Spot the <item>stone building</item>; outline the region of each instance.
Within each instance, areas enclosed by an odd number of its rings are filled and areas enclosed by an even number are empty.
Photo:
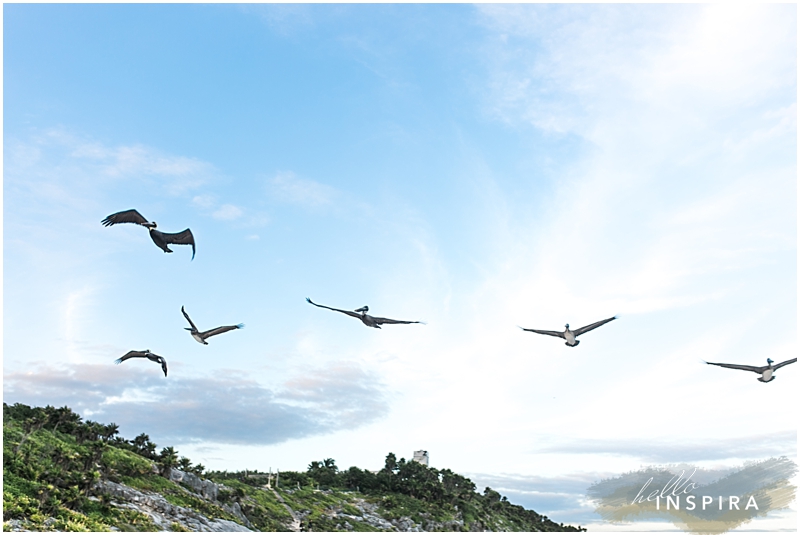
[[[430,465],[429,464],[429,458],[427,450],[416,450],[413,454],[413,461],[415,461],[426,466]]]

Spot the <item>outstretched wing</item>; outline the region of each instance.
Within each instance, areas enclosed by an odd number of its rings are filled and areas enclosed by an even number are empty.
[[[736,369],[754,372],[760,374],[764,372],[769,366],[760,366],[762,367],[755,366],[741,365],[733,364],[721,363],[705,362],[708,364],[732,369]]]
[[[219,334],[227,332],[231,330],[241,329],[244,328],[244,324],[240,324],[229,326],[222,326],[199,334],[203,338],[210,337]]]
[[[314,303],[310,298],[306,298],[307,302],[313,305],[318,307],[340,312],[356,318],[361,318],[361,315],[355,312],[339,309],[334,308]]]
[[[529,329],[518,327],[522,330],[550,336],[559,337],[565,339],[565,336],[563,332],[551,331],[545,330]]]
[[[197,327],[196,326],[192,321],[189,316],[185,311],[183,306],[182,305],[181,312],[182,312],[184,316],[190,324],[192,328],[196,331],[197,331]]]
[[[376,324],[405,324],[424,323],[420,321],[409,321],[389,319],[390,318],[375,317],[373,316],[372,318]]]
[[[774,366],[773,367],[774,371],[784,366],[793,363],[797,362],[797,358],[794,358],[780,363]]]
[[[195,255],[195,242],[191,230],[187,228],[183,231],[178,233],[162,233],[163,238],[167,244],[184,244],[191,245],[193,253],[192,260]]]
[[[119,364],[131,358],[142,358],[146,356],[147,352],[145,351],[138,351],[132,350],[127,353],[121,357],[115,360],[115,364]]]
[[[592,330],[597,328],[618,318],[615,316],[610,318],[602,320],[580,328],[574,330],[575,337]]]
[[[136,209],[129,209],[131,210],[122,211],[108,216],[100,222],[105,226],[109,226],[122,223],[133,223],[143,225],[149,221],[141,215]]]
[[[160,364],[166,378],[168,372],[166,360],[162,357],[158,357],[159,359]]]

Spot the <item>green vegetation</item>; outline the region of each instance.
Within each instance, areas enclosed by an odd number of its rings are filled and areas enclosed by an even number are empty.
[[[296,516],[303,531],[381,531],[412,528],[436,531],[492,530],[497,531],[586,531],[555,523],[533,511],[511,503],[489,487],[479,494],[471,480],[446,469],[438,470],[388,454],[383,468],[375,473],[352,467],[341,472],[333,459],[311,462],[306,472],[281,472],[278,485],[273,476],[270,489],[268,474],[250,471],[205,473],[205,468],[180,455],[172,446],[160,449],[144,433],[130,441],[118,436],[118,426],[86,421],[66,407],[30,407],[21,404],[3,405],[3,520],[22,522],[21,528],[38,531],[151,531],[192,531],[189,520],[169,517],[165,522],[135,509],[118,507],[120,487],[145,494],[197,513],[212,522],[219,518],[244,524],[243,513],[251,529],[263,531],[288,531]],[[217,483],[217,500],[205,499],[190,488],[167,479],[173,467]]]

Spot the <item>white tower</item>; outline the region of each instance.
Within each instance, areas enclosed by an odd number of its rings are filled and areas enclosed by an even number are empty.
[[[429,464],[429,460],[428,451],[424,450],[416,450],[413,454],[413,461],[415,461],[426,466],[430,465]]]

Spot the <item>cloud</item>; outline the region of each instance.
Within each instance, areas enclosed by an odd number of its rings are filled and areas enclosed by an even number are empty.
[[[476,485],[478,491],[482,492],[485,487],[489,487],[507,497],[511,503],[518,504],[547,516],[552,520],[573,525],[585,525],[590,522],[598,520],[598,516],[586,499],[586,489],[601,477],[598,473],[568,474],[558,477],[547,477],[510,474],[477,474],[466,474]]]
[[[651,440],[635,440],[599,439],[558,442],[535,450],[536,453],[583,454],[592,455],[629,455],[649,462],[664,463],[687,462],[736,458],[741,459],[761,458],[768,456],[792,455],[797,446],[797,434],[795,430],[775,433],[750,435],[736,438],[718,439],[705,439],[701,441],[685,441],[673,443]]]
[[[76,134],[64,128],[59,127],[36,132],[27,140],[11,139],[6,179],[14,183],[31,184],[27,187],[34,188],[37,195],[48,189],[67,189],[67,193],[80,194],[82,188],[94,191],[98,186],[117,185],[123,179],[135,178],[138,182],[162,188],[170,195],[181,195],[212,181],[219,173],[215,166],[198,158],[170,154],[142,144],[110,145]]]
[[[243,215],[243,210],[235,205],[229,204],[224,204],[212,214],[212,217],[219,220],[233,220],[237,219]]]
[[[362,426],[382,416],[387,410],[382,389],[369,373],[354,364],[340,363],[325,369],[310,370],[304,376],[289,380],[279,388],[270,388],[248,378],[245,372],[218,370],[210,377],[182,377],[173,370],[169,378],[164,378],[158,366],[144,361],[130,361],[120,366],[80,364],[57,367],[41,363],[29,372],[14,372],[4,375],[4,401],[40,405],[68,405],[93,420],[118,423],[125,437],[145,432],[161,443],[211,442],[216,443],[265,445]]]
[[[284,391],[280,394],[282,398],[308,407],[316,407],[336,416],[337,420],[346,426],[357,425],[359,421],[375,418],[388,411],[388,404],[382,399],[374,399],[373,393],[381,388],[372,375],[353,363],[340,362],[332,364],[323,370],[314,370],[286,382]],[[364,404],[365,400],[371,400],[369,404]]]
[[[214,196],[206,194],[195,196],[192,200],[192,204],[201,208],[208,209],[213,207],[216,202]]]
[[[112,178],[150,176],[169,179],[163,184],[171,194],[179,194],[204,184],[216,171],[213,165],[196,158],[166,154],[156,149],[141,144],[110,146],[94,141],[84,139],[60,129],[49,129],[43,138],[67,148],[72,158],[92,163],[97,166],[102,174]]]
[[[793,495],[794,489],[786,482],[796,471],[796,465],[790,459],[773,457],[763,461],[748,463],[742,466],[733,466],[708,469],[682,463],[665,466],[647,467],[620,475],[606,472],[567,473],[561,476],[548,477],[514,474],[465,474],[475,483],[479,491],[488,486],[508,497],[509,501],[546,515],[557,522],[586,526],[590,523],[598,523],[601,528],[604,516],[613,516],[618,512],[614,507],[604,512],[598,512],[598,503],[618,495],[624,487],[629,494],[628,500],[632,499],[649,477],[655,476],[660,489],[669,481],[672,475],[682,476],[684,481],[690,480],[705,490],[714,489],[714,495],[737,495],[742,492],[742,487],[757,486],[778,482]],[[634,520],[640,531],[645,529],[636,514],[628,520]],[[618,526],[624,515],[618,515],[614,525]],[[763,459],[772,453],[762,452],[759,457]],[[765,499],[764,505],[771,503]],[[782,496],[785,502],[786,493]]]
[[[258,16],[262,20],[266,23],[268,27],[278,34],[283,36],[287,36],[293,34],[302,29],[313,27],[314,25],[310,6],[302,4],[252,4],[238,7],[242,12]]]
[[[477,8],[481,22],[492,31],[487,39],[485,60],[489,83],[484,102],[490,116],[549,138],[563,136],[577,153],[552,178],[554,192],[531,225],[522,224],[514,212],[536,207],[520,206],[526,197],[510,199],[498,214],[497,255],[505,272],[497,276],[514,282],[514,300],[519,295],[553,298],[571,308],[580,297],[616,312],[645,313],[722,300],[735,292],[731,279],[708,274],[745,270],[760,262],[777,262],[776,256],[795,249],[794,109],[796,48],[794,22],[778,24],[788,11],[781,7],[726,10],[707,6],[652,6],[484,5]]]
[[[268,182],[268,187],[271,194],[281,201],[311,207],[318,207],[331,204],[337,193],[335,189],[331,187],[311,180],[298,178],[291,172],[280,172]]]

